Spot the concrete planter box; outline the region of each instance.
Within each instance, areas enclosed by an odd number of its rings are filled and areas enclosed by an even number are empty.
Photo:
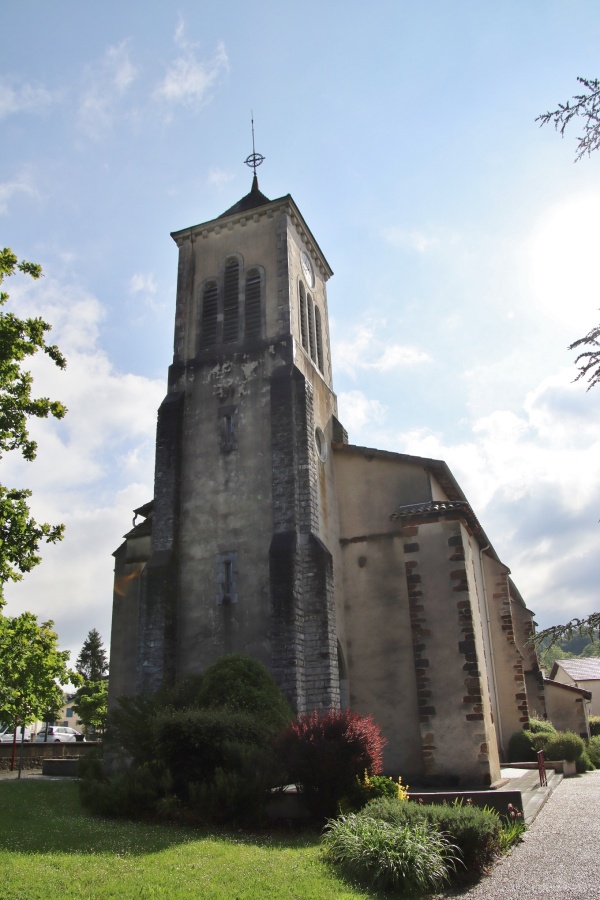
[[[78,777],[79,758],[50,758],[42,760],[42,775],[52,776],[73,777]]]
[[[577,774],[576,761],[563,760],[563,773],[565,778],[574,776]]]

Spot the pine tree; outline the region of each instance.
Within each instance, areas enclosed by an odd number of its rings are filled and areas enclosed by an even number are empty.
[[[100,682],[108,671],[108,661],[106,652],[100,634],[96,629],[92,629],[84,642],[76,662],[76,671],[80,673],[87,682]]]

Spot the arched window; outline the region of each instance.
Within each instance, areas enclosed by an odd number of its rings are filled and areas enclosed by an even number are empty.
[[[245,337],[256,337],[261,335],[262,329],[261,277],[258,269],[251,269],[246,276],[245,303]]]
[[[200,331],[200,348],[204,349],[215,345],[217,340],[218,287],[216,282],[208,282],[204,288],[202,298],[201,324]]]
[[[225,266],[224,282],[223,323],[223,343],[237,341],[239,332],[239,263],[237,259],[230,259]]]
[[[321,313],[316,303],[314,308],[315,318],[315,327],[316,343],[317,361],[318,367],[321,372],[324,372],[323,357],[322,334]]]
[[[299,287],[299,305],[300,327],[301,343],[303,348],[308,351],[307,322],[307,316],[306,297],[304,285],[301,281]]]

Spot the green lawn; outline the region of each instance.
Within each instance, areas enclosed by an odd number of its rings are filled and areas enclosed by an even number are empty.
[[[379,895],[350,886],[335,876],[320,859],[317,836],[305,834],[275,835],[251,834],[240,831],[209,831],[100,819],[87,814],[79,804],[77,784],[70,781],[49,781],[29,779],[0,781],[0,897],[4,900],[47,900],[54,897],[75,898],[138,898],[202,898],[208,900],[264,900],[268,898],[292,898],[296,900],[355,900]]]

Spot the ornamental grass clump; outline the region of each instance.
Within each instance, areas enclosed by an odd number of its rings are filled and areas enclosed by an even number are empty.
[[[399,825],[360,814],[350,814],[328,822],[322,840],[324,858],[341,869],[343,873],[377,889],[424,893],[439,889],[448,882],[459,861],[457,850],[448,839],[433,826],[423,821],[410,824]]]
[[[489,809],[482,809],[467,803],[461,803],[437,805],[416,803],[412,801],[405,802],[383,798],[368,803],[359,815],[363,815],[385,821],[394,825],[411,826],[424,822],[445,835],[456,848],[464,868],[464,873],[478,875],[485,871],[500,851],[500,837],[502,823],[496,811]]]

